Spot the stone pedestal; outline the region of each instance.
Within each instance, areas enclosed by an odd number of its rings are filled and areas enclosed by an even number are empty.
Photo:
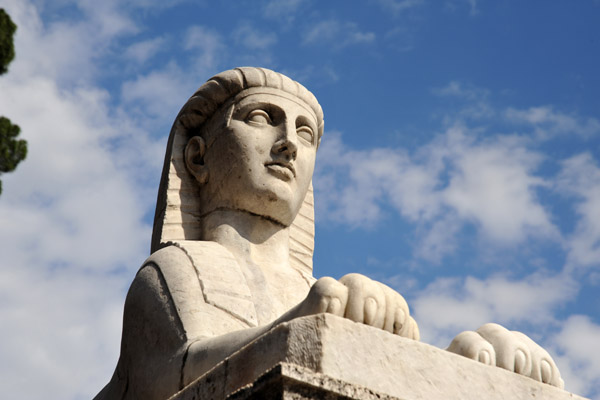
[[[279,326],[243,348],[175,395],[171,400],[246,399],[334,399],[475,400],[536,399],[553,400],[582,399],[584,398],[496,367],[487,366],[426,344],[402,338],[371,327],[327,314],[322,314],[297,319]]]

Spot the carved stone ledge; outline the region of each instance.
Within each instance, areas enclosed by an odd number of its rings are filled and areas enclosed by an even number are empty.
[[[240,389],[227,397],[227,400],[333,400],[348,400],[352,399],[371,400],[402,400],[395,397],[376,392],[363,386],[341,381],[296,365],[287,363],[280,363],[258,378],[255,382]]]
[[[584,399],[579,396],[496,367],[487,366],[426,344],[399,337],[380,330],[327,314],[322,314],[297,319],[279,326],[243,348],[175,395],[171,400],[216,399],[392,399],[413,400],[421,399],[470,400],[540,399],[549,400]]]

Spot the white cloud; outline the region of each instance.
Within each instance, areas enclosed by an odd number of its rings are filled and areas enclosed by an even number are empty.
[[[314,43],[320,40],[325,40],[330,41],[334,39],[341,29],[341,25],[339,21],[335,20],[329,20],[327,21],[322,21],[316,24],[305,34],[304,39],[304,44]]]
[[[494,111],[489,103],[489,90],[481,88],[472,85],[466,84],[459,81],[452,81],[447,85],[440,88],[433,88],[431,92],[440,97],[450,97],[461,100],[466,104],[461,104],[461,110],[452,114],[452,118],[448,117],[446,118],[454,120],[458,117],[464,117],[474,119],[488,118],[494,115]]]
[[[250,50],[264,50],[274,45],[277,41],[277,35],[272,32],[264,32],[256,29],[248,23],[242,23],[239,27],[235,29],[232,35],[235,41]]]
[[[479,0],[467,0],[468,5],[469,3],[470,9],[470,13],[473,17],[473,15],[477,15],[479,12],[477,5],[478,1]]]
[[[474,101],[486,99],[489,95],[489,91],[485,89],[479,88],[472,85],[466,85],[459,81],[450,81],[446,86],[439,88],[435,88],[431,91],[435,94],[441,96],[452,96],[462,98],[467,100]]]
[[[455,233],[467,224],[478,228],[482,238],[496,245],[514,245],[532,237],[559,239],[560,235],[536,195],[536,190],[548,184],[534,173],[542,158],[538,153],[527,149],[527,142],[515,136],[499,136],[486,140],[480,139],[461,125],[451,127],[445,134],[410,154],[402,149],[376,149],[357,151],[346,148],[339,134],[328,133],[319,152],[316,182],[317,202],[323,209],[320,213],[328,219],[354,226],[374,226],[391,207],[404,217],[424,228],[416,249],[416,255],[438,262],[456,247]]]
[[[364,32],[359,30],[357,24],[350,22],[343,23],[335,19],[331,19],[318,22],[309,29],[304,35],[303,44],[321,44],[326,43],[332,45],[336,48],[342,48],[350,45],[371,43],[375,41],[376,35],[372,32]]]
[[[72,2],[83,12],[85,21],[87,26],[90,22],[93,28],[100,37],[109,38],[113,38],[120,35],[128,33],[137,33],[139,29],[137,25],[128,13],[124,13],[122,4],[117,0],[108,0],[104,1],[100,4],[97,2],[89,0],[76,0]]]
[[[125,288],[123,276],[114,275],[85,273],[76,267],[58,267],[53,271],[42,271],[39,265],[27,265],[11,264],[9,268],[0,268],[0,292],[3,298],[0,308],[0,316],[3,324],[0,357],[3,361],[0,367],[0,386],[5,397],[27,399],[52,398],[92,398],[110,378],[116,363],[120,341],[119,328],[121,324]]]
[[[171,59],[161,68],[156,68],[143,75],[139,74],[132,79],[123,82],[121,89],[121,97],[129,113],[141,114],[148,120],[140,122],[151,128],[158,121],[170,121],[187,99],[205,78],[212,75],[225,53],[222,39],[219,34],[202,26],[195,25],[187,29],[183,41],[183,48],[191,54],[191,61],[185,64],[185,69]]]
[[[341,71],[334,70],[331,66],[323,65],[317,67],[314,65],[306,65],[300,69],[279,69],[279,72],[301,83],[305,82],[309,82],[313,85],[331,84],[332,82],[336,82],[340,80],[340,75]]]
[[[557,189],[565,194],[576,198],[575,209],[578,216],[574,231],[567,239],[569,250],[569,261],[571,267],[586,266],[600,266],[600,169],[590,153],[583,153],[570,158],[562,162],[562,169],[558,177]]]
[[[173,62],[123,82],[116,79],[111,83],[122,84],[122,95],[120,99],[95,86],[95,79],[104,78],[110,58],[103,58],[119,47],[119,38],[135,32],[138,28],[130,17],[137,10],[129,2],[127,11],[113,2],[104,3],[96,9],[89,3],[52,4],[47,7],[77,7],[77,21],[55,18],[53,23],[41,22],[39,8],[26,1],[12,1],[5,6],[19,27],[16,44],[18,55],[9,73],[0,80],[0,110],[22,128],[21,137],[29,141],[29,155],[14,173],[2,175],[4,190],[0,204],[0,239],[2,246],[0,285],[3,301],[0,307],[0,318],[4,326],[0,349],[0,385],[5,396],[24,398],[91,398],[110,378],[118,355],[122,310],[126,287],[149,251],[151,228],[146,221],[154,206],[168,127],[162,132],[159,124],[169,123],[199,82],[199,76],[205,79],[224,51],[218,35],[199,26],[187,30],[184,45],[194,55],[186,71]],[[161,48],[162,37],[143,42],[133,42],[124,55],[140,62],[148,61]]]
[[[350,33],[349,42],[354,44],[355,43],[370,43],[374,41],[375,39],[375,34],[372,32],[365,32],[355,31]]]
[[[396,26],[387,32],[384,36],[388,45],[392,48],[398,51],[403,52],[409,51],[413,49],[415,40],[414,36],[414,32],[406,25],[400,25]]]
[[[481,225],[482,231],[494,240],[506,243],[513,243],[522,241],[530,234],[552,235],[557,233],[550,220],[549,216],[537,199],[535,193],[535,188],[546,184],[543,180],[532,173],[542,159],[540,155],[526,149],[518,137],[501,137],[489,143],[474,144],[469,141],[458,128],[452,128],[448,134],[452,158],[449,184],[443,194],[445,202],[463,218]]]
[[[582,119],[575,115],[570,115],[556,110],[551,106],[538,106],[523,110],[512,108],[508,108],[505,113],[507,119],[515,123],[524,123],[530,125],[534,128],[534,132],[542,139],[547,139],[560,134],[576,134],[587,138],[600,133],[600,121],[595,118]]]
[[[395,14],[400,13],[420,5],[425,2],[422,0],[377,0],[380,5],[387,10],[391,11]]]
[[[100,3],[83,1],[67,2],[63,4],[51,3],[46,5],[47,12],[63,13],[62,8],[73,8],[77,10],[74,14],[81,14],[76,18],[55,18],[48,22],[42,21],[38,8],[28,2],[9,0],[4,6],[18,26],[15,41],[17,56],[10,73],[19,76],[27,76],[37,74],[53,78],[61,84],[72,85],[82,84],[97,76],[103,59],[110,51],[110,46],[114,38],[134,33],[138,30],[136,23],[120,10],[118,2],[108,1]]]
[[[8,3],[8,11],[19,26],[17,45],[18,56],[9,73],[0,80],[0,110],[22,128],[21,136],[29,142],[29,155],[12,174],[3,175],[4,189],[0,205],[2,256],[0,272],[0,319],[4,325],[0,346],[0,384],[4,396],[27,399],[47,397],[58,398],[91,398],[110,377],[118,355],[120,326],[126,285],[148,253],[151,228],[143,220],[153,207],[164,144],[158,144],[151,137],[152,132],[139,126],[144,117],[123,112],[106,91],[95,87],[93,81],[102,69],[94,63],[115,37],[130,32],[132,27],[122,27],[122,21],[129,21],[126,15],[107,21],[99,21],[116,9],[100,7],[97,15],[84,10],[82,20],[76,23],[59,20],[45,27],[42,23],[36,8],[26,1]]]
[[[392,202],[399,207],[401,213],[410,219],[418,219],[421,215],[435,213],[438,206],[436,198],[430,195],[438,179],[424,166],[413,164],[406,153],[401,150],[385,149],[375,149],[367,151],[356,151],[346,148],[341,139],[341,135],[329,131],[319,151],[319,157],[316,183],[319,194],[317,201],[327,207],[326,218],[356,226],[363,225],[372,225],[382,217],[382,205],[390,201],[389,197],[392,193]]]
[[[306,1],[304,0],[271,0],[265,4],[264,8],[264,12],[266,17],[279,20],[284,19],[289,22],[293,21],[294,18],[297,11]]]
[[[226,49],[220,35],[200,25],[187,30],[182,42],[187,52],[198,55],[185,67],[168,59],[162,66],[122,82],[122,98],[116,99],[94,84],[111,61],[103,58],[120,49],[114,40],[140,31],[134,17],[137,5],[164,7],[164,2],[141,0],[126,3],[82,1],[44,2],[47,11],[61,6],[79,7],[77,20],[65,20],[56,12],[53,23],[43,22],[35,5],[25,0],[8,0],[3,4],[19,25],[17,36],[18,55],[9,73],[0,80],[0,109],[23,129],[22,137],[29,141],[30,155],[13,174],[3,175],[4,191],[0,203],[0,241],[2,248],[0,275],[0,320],[4,326],[0,349],[0,385],[6,397],[33,398],[90,398],[109,378],[117,358],[124,290],[149,249],[150,228],[144,221],[153,209],[166,132],[158,131],[156,124],[164,119],[170,123],[179,106],[222,60]],[[373,224],[390,212],[397,212],[430,234],[419,236],[422,253],[440,257],[454,252],[457,229],[472,223],[484,236],[501,241],[518,241],[534,235],[552,235],[553,227],[535,192],[547,183],[535,174],[541,157],[522,141],[511,137],[482,139],[464,128],[455,127],[414,153],[390,148],[353,151],[329,133],[320,152],[317,203],[323,200],[331,219],[355,225]],[[431,337],[442,337],[448,329],[489,319],[521,321],[527,312],[544,325],[561,302],[556,292],[569,299],[575,290],[568,279],[531,275],[523,283],[505,278],[436,281],[417,298],[417,317],[422,316],[424,332]],[[597,256],[597,222],[596,163],[590,158],[568,160],[563,169],[564,182],[557,186],[581,199],[577,211],[582,218],[572,237],[571,254],[582,265]],[[596,132],[596,119],[570,121],[552,108],[550,112],[515,114],[515,120],[565,131]],[[579,360],[589,360],[580,375],[593,382],[598,366],[569,341],[569,327],[582,327],[587,342],[598,335],[596,325],[570,321],[559,340],[575,369]],[[337,27],[323,27],[323,34],[345,45],[375,41],[375,34],[358,30],[357,25],[337,22]],[[161,43],[159,38],[132,44],[126,54],[141,62],[152,59]],[[421,2],[393,2],[399,11]],[[297,11],[301,1],[287,1],[288,10]],[[327,214],[321,211],[318,222],[327,222]],[[264,46],[257,41],[245,44],[249,47]]]
[[[414,253],[416,257],[438,264],[441,262],[443,257],[453,253],[459,245],[455,239],[463,225],[456,213],[448,212],[437,220],[432,223],[425,229],[426,231],[419,239]]]
[[[555,350],[559,355],[556,359],[561,371],[562,376],[565,382],[566,390],[588,396],[596,400],[600,399],[600,348],[598,344],[600,336],[600,325],[594,323],[588,316],[574,315],[563,323],[561,331],[553,339]]]
[[[205,27],[197,25],[187,29],[183,42],[183,48],[188,51],[192,51],[196,54],[199,50],[200,53],[196,55],[196,66],[202,68],[203,70],[212,68],[218,64],[219,58],[224,47],[221,36],[216,32]]]
[[[122,162],[106,149],[112,139],[122,127],[106,115],[106,93],[91,89],[64,92],[42,77],[32,77],[26,82],[2,81],[0,91],[8,96],[0,96],[0,108],[22,127],[22,136],[29,141],[29,155],[14,174],[3,176],[4,188],[0,210],[2,253],[1,281],[5,286],[0,291],[8,297],[0,309],[4,332],[0,348],[4,393],[19,393],[20,398],[39,398],[49,395],[56,398],[89,397],[98,389],[99,379],[109,379],[108,366],[116,360],[124,280],[129,280],[147,253],[150,228],[141,221],[153,202],[153,197],[140,197],[146,191],[138,186],[147,174],[157,175],[160,158],[145,165],[146,158],[128,161],[128,165],[143,164],[132,170],[121,168]],[[132,148],[125,141],[123,151],[129,154],[152,153],[152,147]],[[147,171],[139,177],[133,174],[138,171]],[[145,135],[134,130],[131,135]],[[74,380],[83,384],[73,386]]]
[[[545,327],[556,324],[555,312],[577,294],[577,286],[571,278],[563,275],[550,276],[546,273],[536,273],[519,280],[512,279],[502,276],[495,276],[485,279],[479,279],[474,277],[458,278],[438,278],[415,296],[411,304],[422,334],[423,341],[442,347],[447,346],[455,335],[465,330],[473,330],[488,322],[496,322],[513,329],[515,325],[522,325],[536,327],[536,332],[524,332],[531,335],[543,333]]]
[[[167,41],[165,37],[156,37],[156,38],[134,43],[125,50],[124,55],[125,57],[134,61],[139,64],[143,64],[160,52],[165,45]]]
[[[470,16],[475,16],[479,14],[479,10],[478,6],[479,0],[450,0],[445,2],[445,7],[452,11],[456,11],[460,6],[461,10],[463,5],[467,5],[469,9]]]
[[[194,85],[198,85],[191,76],[184,71],[174,62],[170,62],[167,66],[159,70],[153,70],[145,75],[138,75],[134,79],[124,82],[122,86],[121,95],[123,101],[129,108],[129,112],[135,111],[153,119],[150,120],[168,120],[178,113],[179,108],[193,92]]]
[[[589,317],[580,315],[571,316],[566,321],[557,317],[559,311],[578,294],[579,286],[568,274],[551,275],[545,272],[538,272],[521,279],[510,279],[504,276],[494,276],[482,279],[472,277],[460,278],[438,278],[419,293],[414,296],[411,302],[412,312],[419,325],[423,341],[444,348],[448,346],[454,336],[465,330],[474,330],[483,324],[489,322],[496,322],[512,330],[521,330],[549,351],[556,362],[566,385],[566,390],[596,399],[600,398],[599,384],[600,380],[600,349],[597,344],[600,333],[600,326],[592,322]]]

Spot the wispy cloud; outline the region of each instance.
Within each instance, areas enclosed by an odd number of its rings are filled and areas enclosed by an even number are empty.
[[[188,28],[183,39],[183,48],[188,51],[200,52],[195,56],[197,66],[204,68],[210,68],[217,65],[219,58],[224,47],[222,39],[220,34],[203,26],[196,25]]]
[[[393,28],[384,34],[384,38],[389,46],[396,51],[405,52],[409,51],[413,49],[415,40],[414,33],[408,26],[404,25],[400,25]]]
[[[226,54],[222,38],[219,34],[203,26],[196,25],[189,27],[186,31],[181,45],[190,55],[189,61],[182,66],[174,60],[168,60],[160,67],[156,67],[144,73],[138,73],[133,77],[122,82],[121,89],[121,98],[123,105],[128,107],[128,112],[139,116],[143,115],[146,119],[143,123],[148,127],[155,125],[157,120],[164,121],[170,121],[177,113],[179,108],[191,93],[191,88],[198,86],[198,82],[216,72],[217,67]],[[153,51],[154,47],[160,43],[160,38],[158,43],[144,41],[136,44],[141,47],[140,52]],[[135,44],[129,48],[139,49]]]
[[[467,2],[470,8],[470,14],[473,16],[479,14],[478,4],[478,0],[467,0]]]
[[[459,81],[450,81],[447,86],[432,89],[433,93],[440,96],[451,96],[465,99],[471,101],[478,101],[487,99],[489,95],[489,91],[485,89],[479,88],[472,85],[466,85]]]
[[[600,266],[600,168],[597,163],[589,153],[583,153],[572,157],[562,162],[562,168],[557,181],[557,189],[564,194],[575,197],[576,201],[574,206],[578,218],[574,231],[567,238],[569,250],[569,262],[573,268],[584,266]]]
[[[108,1],[97,5],[84,1],[50,4],[45,8],[49,12],[63,13],[62,8],[77,10],[65,13],[66,17],[53,19],[49,22],[42,20],[37,7],[27,2],[9,1],[4,5],[19,25],[15,39],[19,54],[16,61],[12,73],[16,75],[40,74],[55,79],[62,84],[78,85],[97,77],[102,71],[103,58],[111,51],[111,44],[113,39],[132,34],[138,31],[139,27],[134,20],[121,10],[118,2]],[[79,15],[78,18],[69,19],[68,15]]]
[[[556,135],[565,134],[576,134],[587,138],[600,133],[600,120],[593,118],[589,118],[583,119],[577,116],[558,111],[551,106],[539,106],[521,110],[523,109],[508,108],[505,114],[507,119],[515,123],[527,124],[533,127],[535,133],[541,138],[548,139]]]
[[[473,17],[480,13],[479,4],[479,0],[449,0],[445,2],[445,7],[450,10],[455,11],[459,10],[462,11],[466,5],[469,10],[469,15]]]
[[[349,45],[362,44],[367,44],[375,41],[376,35],[372,32],[367,32],[361,31],[356,23],[350,22],[341,22],[335,19],[331,19],[318,22],[315,24],[304,34],[303,44],[321,44],[326,43],[337,48],[342,48]]]
[[[139,64],[145,63],[146,62],[153,57],[158,54],[165,45],[168,40],[164,37],[156,37],[156,38],[134,43],[126,49],[124,53],[124,57],[132,60]]]
[[[317,67],[314,65],[307,65],[300,69],[284,69],[280,71],[284,74],[301,83],[310,81],[312,85],[319,85],[335,83],[340,80],[340,72],[327,65],[321,65]]]
[[[149,122],[159,119],[162,120],[168,120],[179,111],[177,110],[185,100],[186,95],[182,95],[182,93],[190,92],[189,88],[194,86],[191,77],[174,62],[170,62],[162,69],[155,69],[150,71],[144,75],[138,75],[134,78],[123,82],[121,92],[121,97],[123,101],[129,108],[128,112],[141,114],[149,118]]]
[[[264,6],[264,13],[267,18],[275,19],[280,20],[284,20],[289,23],[293,21],[298,10],[301,6],[307,2],[306,0],[269,0]]]
[[[394,192],[393,200],[407,218],[416,219],[436,213],[440,203],[435,197],[429,196],[437,183],[435,172],[429,170],[432,166],[413,164],[405,151],[394,149],[375,149],[364,151],[349,150],[343,143],[341,135],[329,131],[320,149],[316,182],[318,192],[322,199],[317,198],[328,210],[322,213],[327,218],[354,226],[366,225],[371,226],[383,216],[382,203],[390,201],[390,194]]]
[[[272,32],[267,32],[259,30],[248,23],[243,23],[237,27],[232,34],[233,37],[236,42],[251,50],[264,50],[275,44],[277,41],[277,35]]]
[[[458,81],[451,81],[446,86],[432,89],[432,93],[440,97],[459,99],[462,102],[460,110],[451,117],[447,115],[446,119],[454,120],[458,118],[479,119],[484,118],[488,118],[494,115],[494,111],[489,100],[490,94],[489,90]]]
[[[423,4],[425,0],[377,0],[378,3],[385,9],[394,13],[394,14],[398,14],[406,11],[410,9]]]

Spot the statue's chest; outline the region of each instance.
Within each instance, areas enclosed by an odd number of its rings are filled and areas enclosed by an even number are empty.
[[[272,321],[303,299],[308,292],[310,284],[310,278],[303,277],[295,271],[284,273],[280,272],[276,273],[262,270],[256,266],[240,265],[235,258],[227,249],[215,242],[185,241],[180,241],[173,243],[185,252],[192,262],[201,285],[203,297],[205,302],[228,313],[251,327],[262,325]]]

